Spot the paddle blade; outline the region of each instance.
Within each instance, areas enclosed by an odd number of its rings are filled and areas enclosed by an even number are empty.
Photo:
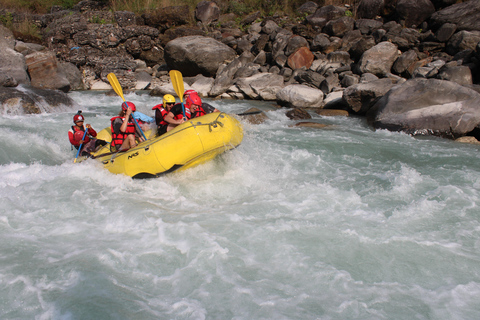
[[[174,89],[181,102],[183,102],[184,86],[183,77],[180,71],[176,70],[171,70],[169,73]]]
[[[110,84],[116,93],[121,97],[123,101],[125,101],[124,94],[123,96],[123,91],[119,82],[115,74],[113,73],[109,73],[107,76],[107,78]]]

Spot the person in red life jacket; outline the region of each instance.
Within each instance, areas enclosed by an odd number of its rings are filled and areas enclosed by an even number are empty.
[[[81,115],[82,111],[78,111],[76,115],[73,118],[74,126],[71,126],[71,128],[68,132],[69,142],[78,150],[81,145],[80,156],[89,156],[91,152],[95,151],[99,146],[107,145],[107,141],[96,139],[97,133],[91,126],[89,123],[84,126],[84,118],[82,114]],[[84,134],[86,139],[83,140]],[[85,135],[85,130],[88,132]]]
[[[140,142],[144,140],[133,120],[132,113],[136,111],[136,106],[131,102],[124,102],[122,105],[122,110],[118,116],[111,118],[111,127],[112,137],[111,148],[112,152],[129,149],[135,147],[137,144],[136,139],[137,137]]]
[[[220,111],[211,105],[207,103],[202,102],[199,96],[198,97],[198,93],[193,90],[188,90],[184,92],[185,102],[189,101],[189,97],[192,96],[193,98],[197,103],[194,103],[194,112],[191,107],[190,110],[193,118],[199,117],[210,113],[216,112],[220,112]]]
[[[174,128],[178,125],[185,122],[186,121],[191,118],[191,115],[189,107],[187,106],[187,102],[183,105],[179,103],[178,103],[173,106],[164,118],[164,121],[168,123],[167,130],[166,129],[167,132]]]
[[[157,127],[157,133],[159,136],[167,132],[168,124],[170,124],[164,120],[166,116],[174,105],[176,101],[175,100],[174,96],[170,94],[167,94],[163,96],[163,104],[160,104],[153,107],[152,110],[155,110],[155,120]]]

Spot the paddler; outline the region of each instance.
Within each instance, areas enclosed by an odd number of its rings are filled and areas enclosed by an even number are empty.
[[[131,102],[123,102],[122,105],[122,109],[118,116],[111,118],[111,130],[112,134],[111,151],[114,152],[122,150],[127,150],[136,146],[137,144],[137,138],[139,142],[145,141],[139,130],[136,126],[133,118],[132,113],[136,111],[136,106]]]
[[[106,145],[108,143],[106,141],[94,138],[97,136],[97,132],[92,128],[90,124],[86,124],[84,127],[84,117],[81,110],[80,110],[74,115],[73,120],[74,124],[68,132],[69,142],[78,150],[81,145],[80,156],[88,156],[100,146]],[[87,131],[85,135],[85,130]]]

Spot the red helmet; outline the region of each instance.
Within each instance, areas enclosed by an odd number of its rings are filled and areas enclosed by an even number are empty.
[[[75,123],[80,121],[84,121],[84,119],[83,115],[82,115],[78,113],[73,117],[73,122]]]
[[[130,108],[134,113],[136,110],[136,106],[131,102],[124,102],[122,105],[122,110],[126,111],[128,109],[129,106]],[[127,106],[128,104],[128,107]]]
[[[200,106],[202,105],[202,103],[201,99],[197,93],[195,92],[194,92],[187,97],[186,101],[186,105],[189,109],[193,104]]]
[[[194,93],[198,93],[194,90],[187,90],[184,92],[184,96],[187,96]]]

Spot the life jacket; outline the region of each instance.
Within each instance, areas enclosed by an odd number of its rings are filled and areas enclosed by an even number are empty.
[[[168,125],[168,124],[165,120],[165,118],[168,113],[168,111],[163,108],[163,104],[160,104],[153,107],[152,110],[155,110],[156,108],[155,114],[155,118],[157,126]]]
[[[115,133],[113,125],[115,120],[119,118],[123,121],[126,119],[123,117],[117,116],[112,118],[111,119],[111,123],[112,141],[111,143],[113,146],[122,145],[123,142],[129,134],[135,134],[135,127],[134,123],[129,120],[127,124],[127,127],[125,132],[123,132]]]
[[[207,114],[207,113],[203,108],[202,106],[199,106],[195,111],[193,114],[193,118],[199,117]]]
[[[80,147],[80,142],[82,139],[84,135],[85,131],[81,129],[80,129],[76,126],[71,126],[71,131],[73,135],[73,140],[77,143],[73,145],[78,151],[79,145]],[[84,144],[88,143],[90,140],[90,138],[87,131],[87,134],[85,135]]]
[[[184,106],[185,114],[185,115],[187,119],[191,119],[192,117],[191,113],[189,109],[190,108],[188,108]],[[183,119],[184,115],[183,114],[183,109],[182,112],[174,116],[174,119],[179,120],[179,119]]]

